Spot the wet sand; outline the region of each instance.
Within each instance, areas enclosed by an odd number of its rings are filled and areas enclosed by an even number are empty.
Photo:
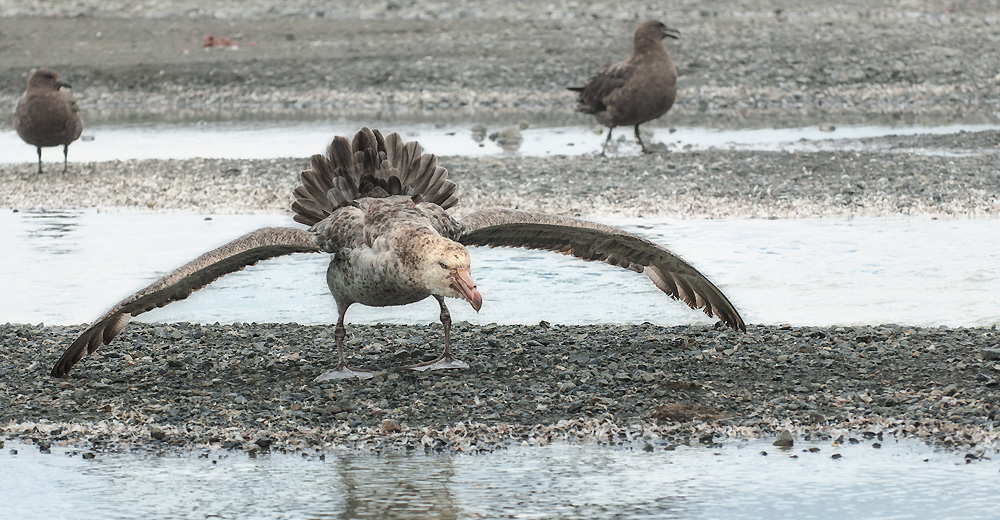
[[[604,64],[621,59],[630,52],[632,30],[643,17],[660,18],[681,31],[681,38],[667,44],[680,74],[678,101],[662,124],[713,126],[803,126],[818,123],[996,121],[1000,115],[1000,69],[987,49],[1000,47],[1000,4],[995,0],[970,1],[952,5],[883,1],[749,3],[736,0],[666,12],[653,11],[643,2],[508,2],[485,10],[461,0],[374,3],[364,7],[327,2],[255,0],[236,4],[218,1],[108,4],[94,1],[73,2],[71,6],[0,0],[4,45],[0,45],[0,113],[12,111],[32,67],[50,66],[72,83],[86,119],[140,116],[201,117],[211,113],[304,114],[388,116],[401,113],[441,114],[514,113],[527,115],[571,113],[575,95],[564,88],[581,84]],[[206,35],[231,38],[239,45],[207,48],[201,46]]]

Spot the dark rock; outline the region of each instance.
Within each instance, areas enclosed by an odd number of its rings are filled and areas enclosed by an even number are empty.
[[[982,349],[980,352],[983,359],[989,361],[995,361],[1000,360],[1000,349],[994,348],[989,348],[987,349]]]

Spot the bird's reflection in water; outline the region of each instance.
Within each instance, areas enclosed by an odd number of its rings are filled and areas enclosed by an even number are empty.
[[[346,519],[367,518],[390,519],[454,519],[459,517],[460,507],[454,499],[452,485],[455,477],[452,456],[421,456],[391,455],[382,457],[374,464],[371,457],[351,456],[328,458],[326,462],[337,465],[342,487],[340,494],[342,501],[335,517]]]

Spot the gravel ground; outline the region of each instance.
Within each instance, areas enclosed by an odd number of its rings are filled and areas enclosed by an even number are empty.
[[[0,437],[75,445],[94,450],[440,449],[474,451],[520,442],[645,442],[655,447],[792,431],[798,436],[902,434],[988,456],[998,449],[997,382],[1000,377],[1000,344],[995,330],[881,326],[840,328],[752,327],[745,335],[706,327],[602,326],[456,326],[456,347],[472,368],[443,374],[415,374],[399,367],[435,353],[442,335],[438,326],[350,326],[349,351],[354,363],[380,372],[368,383],[311,383],[334,360],[330,328],[279,324],[194,325],[133,323],[116,342],[80,364],[68,380],[50,379],[47,370],[82,328],[0,324]],[[571,114],[573,96],[563,87],[580,84],[602,64],[625,56],[636,20],[656,16],[681,30],[683,38],[669,44],[681,76],[680,100],[660,125],[736,127],[862,123],[899,124],[1000,122],[1000,66],[986,49],[1000,47],[1000,1],[973,1],[949,4],[889,0],[809,3],[728,1],[678,6],[665,16],[655,2],[508,2],[484,11],[469,1],[389,1],[358,8],[337,2],[158,2],[0,2],[0,114],[12,113],[31,67],[53,66],[72,82],[87,121],[260,117],[391,119],[397,117],[478,121],[586,118]],[[688,218],[770,218],[928,215],[943,218],[1000,217],[1000,132],[857,139],[857,151],[749,152],[728,150],[678,151],[641,157],[442,157],[463,197],[460,212],[497,205],[589,216],[664,216]],[[72,163],[68,175],[35,176],[33,164],[4,164],[0,157],[0,207],[16,210],[71,208],[139,208],[157,211],[287,212],[291,187],[307,159],[144,161]],[[238,40],[237,47],[201,48],[207,34]],[[9,130],[12,117],[0,117],[0,130]]]
[[[5,424],[0,433],[10,437],[83,446],[93,450],[152,449],[323,450],[334,446],[377,451],[419,449],[489,450],[510,443],[580,442],[669,444],[712,443],[726,437],[772,435],[786,429],[801,436],[878,435],[915,436],[984,457],[996,452],[1000,438],[997,392],[1000,368],[997,330],[980,329],[912,328],[893,326],[838,328],[750,327],[746,334],[709,327],[609,326],[550,326],[543,322],[536,326],[457,325],[453,331],[457,355],[470,363],[469,370],[422,374],[401,367],[435,356],[443,337],[440,326],[350,326],[347,347],[352,364],[377,371],[370,382],[311,382],[335,362],[331,329],[290,324],[172,325],[132,324],[113,345],[84,360],[67,380],[52,380],[45,373],[80,328],[0,325],[5,354],[0,363],[0,406]]]

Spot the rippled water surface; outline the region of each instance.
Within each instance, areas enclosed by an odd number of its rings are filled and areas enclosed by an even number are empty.
[[[1000,220],[863,219],[741,220],[660,220],[638,219],[609,221],[674,250],[702,271],[728,295],[749,324],[848,325],[892,323],[925,326],[990,326],[1000,323],[1000,240]],[[80,211],[52,213],[0,213],[0,284],[5,290],[0,302],[0,322],[71,324],[90,322],[117,301],[205,251],[253,229],[267,225],[295,225],[287,215],[202,215]],[[568,324],[648,322],[665,325],[712,322],[706,316],[662,295],[644,275],[599,263],[589,263],[553,253],[515,249],[472,248],[473,270],[485,302],[480,314],[456,300],[450,305],[454,319],[480,323],[536,323],[540,320]],[[227,276],[185,300],[142,315],[139,320],[167,322],[184,321],[207,323],[260,322],[334,323],[335,306],[324,279],[329,256],[300,254],[271,260]],[[355,304],[347,315],[349,323],[427,323],[437,321],[438,309],[433,299],[406,306],[374,309]]]
[[[487,129],[487,137],[476,140],[472,123],[388,123],[380,125],[354,121],[214,121],[193,123],[131,123],[88,126],[83,140],[71,145],[70,161],[101,161],[135,159],[182,159],[196,157],[213,158],[256,159],[282,157],[307,157],[323,151],[335,135],[352,135],[362,126],[366,125],[400,133],[407,140],[419,140],[426,151],[440,155],[482,156],[506,153],[504,148],[488,136],[501,130],[502,126],[494,126]],[[821,131],[817,126],[792,128],[717,129],[692,127],[660,128],[649,126],[653,134],[652,142],[659,142],[673,149],[714,147],[759,150],[857,149],[861,147],[854,139],[892,135],[939,134],[998,129],[1000,124],[954,124],[943,126],[901,126],[851,125],[838,127],[833,131]],[[530,127],[522,131],[522,142],[507,146],[506,151],[529,156],[593,154],[601,150],[607,130],[596,126],[576,125]],[[34,148],[23,143],[12,129],[0,133],[1,162],[33,162],[37,160]],[[639,154],[630,128],[620,128],[613,135],[622,142],[614,153]],[[49,148],[42,156],[47,161],[62,161],[61,149]]]
[[[175,456],[100,454],[88,461],[76,451],[53,447],[49,455],[32,446],[9,443],[0,453],[0,507],[5,518],[33,519],[138,518],[413,518],[706,519],[832,519],[855,518],[908,519],[996,519],[996,498],[1000,492],[1000,463],[987,459],[967,464],[963,453],[935,451],[916,441],[883,440],[876,449],[873,440],[859,439],[859,444],[799,443],[789,451],[778,450],[767,440],[735,442],[713,447],[679,447],[671,452],[658,445],[652,452],[587,445],[522,446],[484,455],[391,455],[329,454],[324,457],[274,454],[251,458],[242,453],[220,452]]]

